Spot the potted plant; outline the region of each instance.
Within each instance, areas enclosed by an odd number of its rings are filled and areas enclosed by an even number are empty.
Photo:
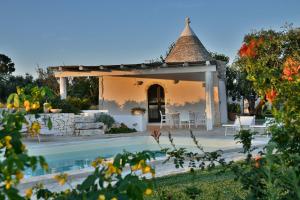
[[[135,107],[131,109],[131,114],[134,115],[143,115],[145,113],[146,109],[139,107]]]
[[[228,106],[228,116],[229,120],[234,121],[236,119],[236,115],[241,113],[241,109],[239,104],[235,103],[229,103]]]
[[[50,103],[46,102],[43,104],[43,109],[44,113],[49,113],[52,108]]]

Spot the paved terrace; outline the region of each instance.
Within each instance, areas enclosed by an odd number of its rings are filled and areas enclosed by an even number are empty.
[[[154,125],[148,127],[148,131],[144,132],[127,133],[123,134],[107,134],[91,136],[41,136],[41,143],[37,144],[38,142],[36,137],[32,138],[28,137],[24,139],[24,143],[27,145],[41,145],[55,143],[67,143],[75,141],[85,141],[97,139],[113,138],[126,137],[143,136],[147,136],[151,135],[151,132],[156,129],[159,129],[159,126]],[[225,138],[229,138],[233,136],[224,136],[225,130],[226,129],[218,127],[211,131],[207,131],[204,127],[199,127],[201,128],[192,128],[191,130],[193,131],[194,135],[198,137],[211,138],[216,138],[220,139]],[[182,129],[175,128],[171,129],[166,127],[161,128],[161,132],[163,136],[167,136],[169,131],[174,136],[179,137],[183,137],[190,136],[190,132],[188,128],[180,128]]]

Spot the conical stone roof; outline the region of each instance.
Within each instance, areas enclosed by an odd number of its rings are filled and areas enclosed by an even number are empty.
[[[166,63],[191,62],[194,62],[209,61],[213,60],[209,53],[201,42],[193,31],[190,26],[190,19],[186,17],[186,24],[184,29],[180,36],[176,42],[175,45],[165,60]]]

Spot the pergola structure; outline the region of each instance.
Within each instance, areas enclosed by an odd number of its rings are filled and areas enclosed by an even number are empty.
[[[88,66],[79,65],[67,66],[55,66],[49,68],[55,71],[55,76],[60,79],[60,94],[62,99],[67,98],[67,77],[99,77],[99,109],[103,109],[103,87],[104,89],[103,80],[107,77],[131,77],[143,79],[155,79],[181,81],[199,81],[204,83],[205,91],[205,101],[206,123],[207,130],[212,130],[214,125],[215,114],[214,101],[214,87],[218,87],[218,94],[220,103],[219,108],[221,115],[221,122],[227,121],[227,107],[225,87],[225,68],[224,63],[211,58],[210,55],[190,27],[190,22],[187,18],[185,28],[180,36],[171,52],[166,59],[164,63],[150,63],[130,64],[110,65]]]

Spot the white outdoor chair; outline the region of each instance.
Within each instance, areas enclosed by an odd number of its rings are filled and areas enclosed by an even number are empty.
[[[165,124],[167,122],[167,118],[166,114],[162,114],[161,110],[159,110],[161,119],[160,126],[161,129],[163,125],[164,122]]]
[[[196,127],[200,126],[206,125],[206,115],[201,113],[202,112],[197,112],[193,113],[195,114],[195,127],[198,128]]]
[[[225,124],[221,126],[225,127],[225,137],[227,134],[228,128],[234,129],[233,130],[235,134],[236,132],[241,130],[241,128],[250,128],[252,127],[250,126],[255,124],[255,116],[237,116],[233,124]]]
[[[179,113],[166,113],[166,117],[169,124],[170,128],[177,127],[179,127]]]
[[[269,137],[268,128],[269,127],[275,123],[275,119],[274,118],[266,117],[265,118],[265,122],[263,124],[259,125],[255,125],[255,124],[250,126],[250,127],[253,131],[256,130],[263,130],[264,134],[265,132],[268,138]]]
[[[186,111],[182,111],[184,112],[180,112],[179,119],[179,123],[181,128],[183,125],[188,126],[189,130],[190,129],[192,124],[195,125],[195,118],[193,117],[194,115],[193,113]]]

